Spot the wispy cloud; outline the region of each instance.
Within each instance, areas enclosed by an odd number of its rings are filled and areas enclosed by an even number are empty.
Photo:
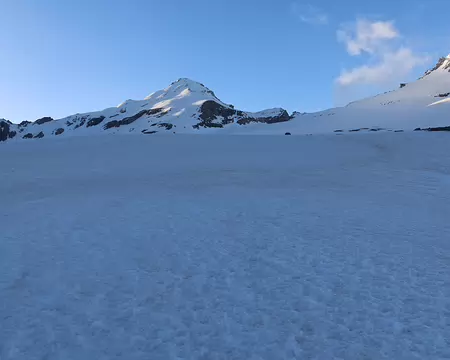
[[[324,25],[328,24],[329,18],[327,14],[320,9],[310,4],[305,4],[297,2],[291,3],[291,12],[301,21],[308,24],[319,25]]]
[[[398,38],[400,35],[392,22],[373,22],[363,19],[358,19],[356,24],[344,25],[337,31],[337,36],[339,41],[345,43],[348,53],[353,56],[360,55],[363,51],[372,54],[384,46],[387,41]]]
[[[345,86],[356,84],[375,84],[380,85],[390,83],[394,81],[401,80],[411,72],[417,66],[422,65],[428,61],[428,57],[419,56],[415,55],[410,48],[400,48],[400,49],[382,54],[378,62],[373,65],[365,65],[349,70],[344,70],[337,80],[340,85]]]
[[[398,30],[392,21],[378,21],[374,22],[364,19],[359,19],[355,23],[348,25],[343,25],[337,32],[338,41],[344,44],[349,55],[354,56],[368,55],[367,64],[348,70],[343,70],[337,80],[338,85],[342,86],[363,85],[384,85],[403,80],[416,67],[424,64],[429,60],[427,56],[415,53],[411,48],[403,46],[399,41],[403,38]]]

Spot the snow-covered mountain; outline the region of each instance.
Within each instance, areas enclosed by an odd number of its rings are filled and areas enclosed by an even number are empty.
[[[175,82],[165,89],[152,93],[143,100],[128,100],[116,107],[109,108],[102,111],[73,115],[57,120],[47,117],[39,119],[34,122],[24,121],[19,124],[14,124],[6,120],[0,120],[0,140],[15,139],[32,139],[53,136],[81,135],[107,133],[135,133],[152,134],[165,131],[187,133],[208,129],[218,129],[232,123],[243,125],[251,123],[276,123],[290,120],[289,114],[283,109],[271,109],[255,113],[246,112],[234,109],[232,105],[225,104],[215,96],[214,92],[203,85],[190,79],[182,78]]]
[[[128,100],[116,107],[109,108],[102,111],[72,115],[57,121],[47,116],[34,122],[24,121],[18,125],[4,119],[0,119],[0,141],[10,140],[31,139],[77,135],[128,133],[148,134],[165,133],[202,133],[259,134],[281,134],[285,133],[302,134],[351,131],[412,130],[419,128],[445,127],[450,125],[450,55],[440,59],[434,68],[427,71],[423,77],[409,84],[401,84],[399,89],[351,103],[345,107],[334,108],[316,113],[301,113],[295,112],[291,115],[281,107],[254,113],[236,109],[218,99],[212,91],[202,84],[186,78],[179,79],[164,90],[157,91],[142,100]]]

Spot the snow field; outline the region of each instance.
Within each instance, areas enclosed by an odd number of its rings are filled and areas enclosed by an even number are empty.
[[[0,359],[315,359],[450,359],[450,179],[449,136],[444,133],[378,133],[336,136],[168,136],[146,137],[122,136],[84,137],[1,144],[0,200]]]

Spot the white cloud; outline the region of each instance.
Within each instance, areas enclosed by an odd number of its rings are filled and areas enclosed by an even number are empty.
[[[371,22],[364,19],[358,19],[355,25],[347,26],[343,26],[337,31],[338,41],[345,43],[348,53],[353,56],[360,55],[363,51],[371,54],[375,53],[382,48],[387,41],[398,38],[400,35],[392,22],[384,22],[380,21],[376,22]]]
[[[368,55],[368,60],[367,64],[348,70],[344,70],[336,81],[338,85],[348,87],[354,85],[386,85],[405,80],[405,78],[416,67],[424,64],[429,60],[426,56],[415,54],[413,50],[407,47],[401,46],[398,41],[392,41],[402,39],[401,33],[397,30],[392,21],[381,21],[373,22],[363,19],[359,19],[353,25],[341,27],[337,33],[338,41],[345,44],[347,52],[352,56]]]
[[[427,57],[415,55],[410,48],[401,48],[395,51],[382,54],[379,62],[374,65],[365,65],[346,71],[348,70],[343,71],[337,80],[338,84],[343,86],[347,86],[355,84],[376,84],[380,85],[394,82],[405,77],[417,66],[422,65],[428,61]]]
[[[305,23],[316,25],[324,25],[328,24],[328,15],[322,11],[318,8],[310,4],[301,4],[296,2],[291,4],[291,10],[294,15],[301,21]]]

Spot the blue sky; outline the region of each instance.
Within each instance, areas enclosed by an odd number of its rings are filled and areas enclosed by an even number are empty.
[[[219,98],[242,109],[251,111],[280,106],[292,111],[315,111],[398,86],[399,82],[414,80],[439,57],[450,52],[450,27],[447,14],[447,0],[405,1],[318,0],[314,1],[290,0],[84,0],[71,1],[51,0],[0,0],[0,116],[14,121],[33,120],[43,116],[62,117],[73,113],[97,110],[116,105],[129,98],[141,99],[153,91],[163,88],[180,77],[188,77],[202,82],[213,90]]]

